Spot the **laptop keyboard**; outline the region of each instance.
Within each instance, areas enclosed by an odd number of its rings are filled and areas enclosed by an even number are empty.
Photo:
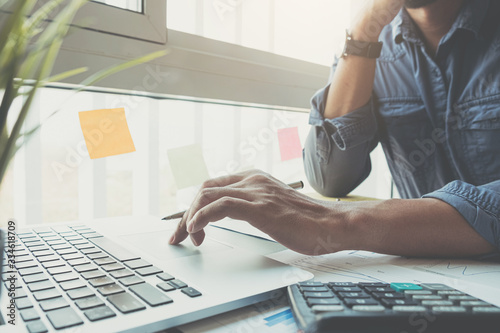
[[[16,286],[15,303],[20,315],[30,333],[43,333],[50,329],[40,320],[44,315],[56,330],[84,324],[83,317],[93,322],[115,317],[117,311],[124,314],[145,310],[149,307],[166,306],[174,302],[168,293],[180,289],[187,299],[203,295],[197,290],[138,256],[126,248],[103,236],[86,226],[58,226],[19,231],[14,252],[18,282]],[[7,260],[5,260],[3,279],[8,290],[10,286],[6,280],[12,275],[12,271],[7,270]],[[143,277],[156,276],[156,286],[146,282]],[[31,294],[35,302],[31,301],[27,294]]]

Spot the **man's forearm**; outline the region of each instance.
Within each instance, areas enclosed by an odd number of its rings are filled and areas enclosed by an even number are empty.
[[[323,114],[325,118],[332,119],[346,114],[365,105],[369,100],[372,92],[375,74],[376,60],[357,56],[348,56],[339,60],[338,64],[330,85],[326,106]],[[392,20],[402,6],[402,1],[398,0],[381,0],[377,1],[368,1],[368,2],[351,28],[351,35],[354,41],[377,42],[380,34],[384,26]]]
[[[477,233],[453,207],[442,201],[430,198],[428,199],[418,199],[402,200],[398,199],[382,201],[357,203],[353,204],[353,212],[348,229],[353,236],[349,238],[353,240],[352,248],[388,254],[416,256],[469,256],[490,253],[496,249]]]

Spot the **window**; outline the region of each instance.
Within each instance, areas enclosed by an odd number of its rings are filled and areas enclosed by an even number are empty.
[[[275,127],[268,125],[275,119],[281,120],[278,128],[297,127],[302,145],[309,130],[307,122],[310,97],[326,83],[336,44],[341,43],[354,1],[242,0],[169,0],[168,4],[161,0],[101,0],[88,3],[81,9],[76,22],[93,17],[93,22],[82,29],[76,29],[66,38],[53,73],[87,65],[90,73],[153,51],[168,50],[167,56],[115,75],[76,95],[65,88],[86,78],[85,74],[41,90],[29,119],[31,125],[43,122],[43,127],[17,155],[0,189],[0,226],[8,218],[15,217],[23,224],[136,214],[166,214],[186,208],[196,192],[196,185],[179,188],[168,155],[170,150],[192,144],[200,147],[210,177],[251,168],[262,169],[287,182],[305,179],[301,158],[281,161]],[[133,153],[91,161],[85,154],[77,112],[87,110],[124,107],[137,151]],[[360,194],[387,198],[389,190],[385,161],[378,149],[373,157],[373,176],[362,185]],[[60,112],[48,121],[43,120],[58,107]],[[309,186],[303,191],[313,191]]]

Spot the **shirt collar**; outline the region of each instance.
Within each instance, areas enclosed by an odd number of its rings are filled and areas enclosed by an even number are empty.
[[[466,0],[459,14],[447,36],[451,36],[459,29],[472,31],[477,39],[483,39],[483,34],[481,28],[485,20],[490,2],[490,0]],[[421,44],[423,43],[418,30],[415,24],[404,7],[390,24],[392,31],[393,38],[396,43],[400,43],[404,40],[415,43]]]

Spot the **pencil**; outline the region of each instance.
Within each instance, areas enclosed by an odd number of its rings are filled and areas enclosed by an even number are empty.
[[[162,220],[170,220],[180,218],[182,218],[184,214],[187,211],[182,211],[162,218]],[[290,183],[287,185],[294,189],[301,189],[305,186],[304,185],[302,181],[298,181],[296,182]]]

